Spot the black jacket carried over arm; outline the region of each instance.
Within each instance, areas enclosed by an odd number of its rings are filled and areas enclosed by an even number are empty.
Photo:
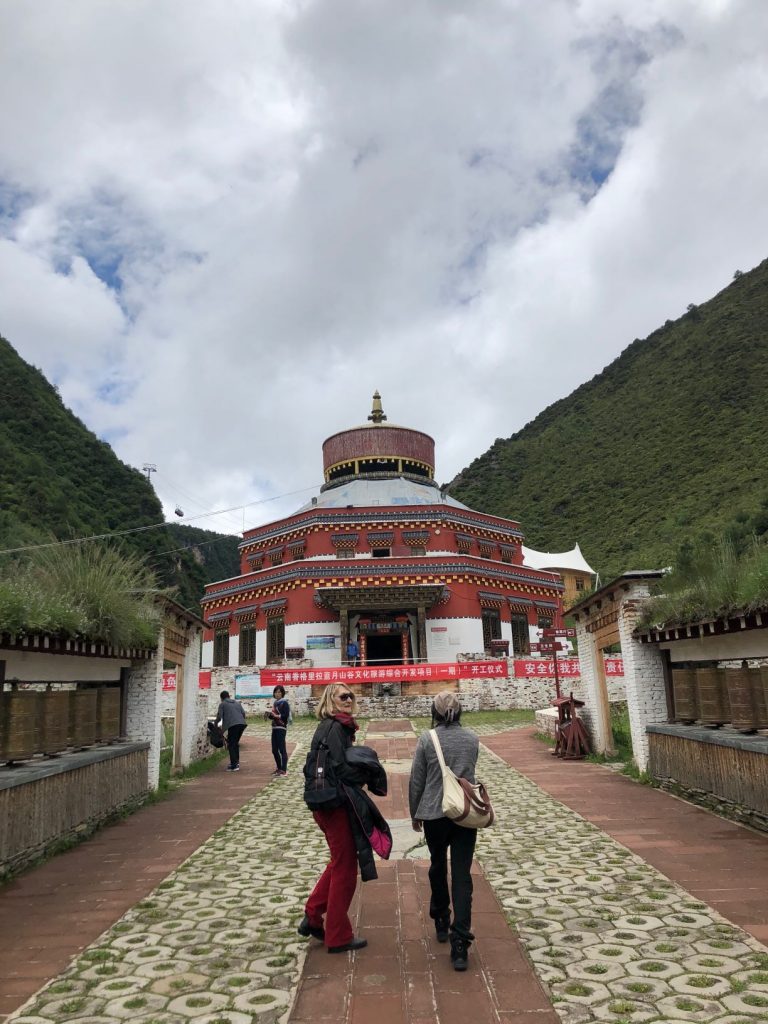
[[[378,878],[370,839],[376,829],[388,837],[391,844],[391,832],[379,809],[361,787],[365,786],[378,795],[386,795],[387,789],[386,773],[374,749],[364,746],[354,747],[354,730],[332,717],[321,722],[313,736],[311,748],[315,749],[325,743],[344,801],[344,806],[348,813],[362,881]]]

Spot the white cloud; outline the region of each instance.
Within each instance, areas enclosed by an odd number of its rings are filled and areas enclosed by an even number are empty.
[[[320,482],[322,438],[365,417],[373,388],[381,389],[389,417],[436,436],[440,479],[448,479],[499,436],[507,436],[616,356],[626,344],[708,296],[764,257],[767,81],[763,58],[768,12],[761,0],[662,0],[630,6],[617,0],[497,0],[482,5],[456,0],[418,0],[395,11],[381,0],[306,0],[292,4],[80,0],[75,7],[44,1],[0,11],[0,91],[14,100],[0,107],[0,329],[25,357],[59,379],[64,398],[132,464],[157,463],[156,485],[166,502],[193,510],[241,504]],[[249,509],[247,523],[288,513],[303,497]]]

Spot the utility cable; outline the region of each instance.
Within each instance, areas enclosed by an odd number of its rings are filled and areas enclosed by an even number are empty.
[[[160,528],[164,528],[170,525],[182,525],[164,521],[158,523],[117,531],[113,531],[101,534],[22,546],[14,548],[0,550],[0,555],[14,554],[29,551],[121,537]],[[320,485],[313,485],[292,491],[221,510],[217,510],[190,517],[190,520],[204,519],[234,511],[240,511],[244,509],[278,500],[312,490],[318,490]]]

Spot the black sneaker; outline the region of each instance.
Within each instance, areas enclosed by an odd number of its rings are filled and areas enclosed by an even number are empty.
[[[342,945],[332,947],[328,947],[328,953],[342,953],[348,951],[353,951],[367,947],[367,940],[363,939],[364,938],[353,937],[349,942]]]
[[[468,964],[468,952],[469,944],[463,939],[451,937],[451,952],[450,957],[454,970],[462,972],[467,970]]]
[[[441,943],[447,942],[449,937],[450,919],[450,915],[445,915],[447,916],[437,918],[434,920],[437,941]]]
[[[305,914],[297,929],[298,934],[304,937],[308,937],[311,936],[322,941],[325,937],[325,932],[323,927],[317,927],[311,925],[307,916]]]

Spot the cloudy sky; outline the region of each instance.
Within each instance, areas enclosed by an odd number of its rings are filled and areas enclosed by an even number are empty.
[[[768,255],[768,4],[763,0],[391,0],[37,0],[0,2],[0,333],[59,386],[64,401],[129,464],[156,463],[154,483],[169,510],[180,503],[189,517],[312,487],[322,481],[320,443],[330,433],[366,419],[373,389],[380,388],[390,420],[426,430],[438,441],[438,478],[443,481],[602,368],[633,340],[709,297]],[[247,509],[248,526],[287,513],[307,499],[308,492]],[[197,524],[237,531],[244,520],[239,514]]]

